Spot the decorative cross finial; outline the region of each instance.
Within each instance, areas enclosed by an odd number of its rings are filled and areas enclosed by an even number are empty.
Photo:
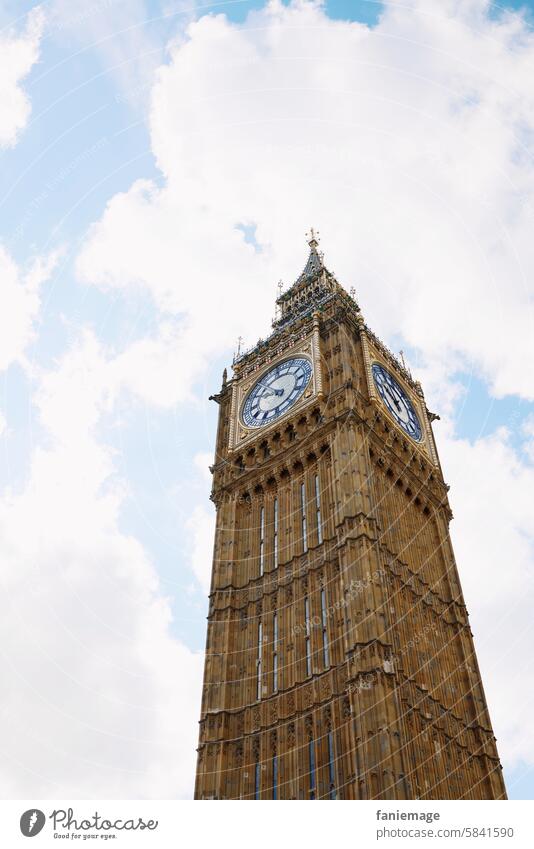
[[[243,341],[243,337],[241,336],[239,336],[237,342],[238,340],[238,344],[236,357],[239,357],[241,352],[241,345]]]
[[[317,248],[319,241],[319,231],[315,231],[313,227],[310,228],[310,233],[306,234],[309,246],[313,249]]]
[[[356,294],[356,291],[354,287],[351,287],[350,292],[349,291],[350,296],[354,299]]]
[[[283,287],[283,283],[280,279],[277,285],[278,291],[278,296],[279,298],[282,294]]]
[[[399,353],[401,358],[402,364],[405,370],[407,368],[406,365],[404,358],[404,354],[403,350],[400,350]]]

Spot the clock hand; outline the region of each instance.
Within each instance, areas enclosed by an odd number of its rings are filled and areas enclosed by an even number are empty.
[[[393,394],[389,387],[386,386],[385,389],[386,392],[391,401],[394,403],[398,411],[400,411],[400,405],[397,399]]]
[[[257,386],[262,387],[266,392],[270,394],[274,394],[272,389],[267,384],[262,381],[258,381]]]
[[[282,389],[275,389],[271,387],[267,384],[260,380],[261,381],[258,381],[257,385],[263,387],[269,394],[270,395],[280,395],[284,394],[284,390]]]

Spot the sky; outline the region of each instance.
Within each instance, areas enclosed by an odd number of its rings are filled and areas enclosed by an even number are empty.
[[[534,289],[534,65],[533,4],[458,0],[238,2],[198,3],[179,0],[52,0],[46,4],[0,0],[0,441],[1,679],[0,792],[4,798],[190,798],[192,794],[214,517],[209,495],[217,408],[209,402],[242,337],[246,348],[268,334],[279,280],[289,287],[308,256],[304,235],[311,225],[318,227],[327,265],[347,289],[354,286],[367,323],[392,349],[401,350],[439,420],[434,427],[455,518],[450,528],[510,798],[534,798],[532,619],[534,546],[534,335],[532,304]]]

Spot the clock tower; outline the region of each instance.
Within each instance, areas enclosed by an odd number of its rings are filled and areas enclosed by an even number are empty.
[[[449,534],[450,510],[431,425],[434,415],[427,410],[421,386],[368,327],[356,301],[325,266],[312,230],[308,263],[294,284],[277,298],[278,314],[270,337],[235,359],[231,381],[224,375],[220,392],[212,398],[220,405],[211,497],[217,508],[195,795],[195,799],[505,799],[506,792]]]

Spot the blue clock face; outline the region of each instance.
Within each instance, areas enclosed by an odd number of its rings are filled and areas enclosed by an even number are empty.
[[[419,419],[409,398],[400,385],[387,370],[378,363],[373,363],[372,370],[374,381],[381,398],[395,420],[410,437],[416,441],[421,441],[422,431]]]
[[[253,387],[247,396],[242,411],[242,420],[244,425],[248,427],[259,427],[270,424],[284,414],[301,398],[311,379],[312,373],[311,363],[307,358],[299,357],[286,360],[278,364],[260,378]]]

